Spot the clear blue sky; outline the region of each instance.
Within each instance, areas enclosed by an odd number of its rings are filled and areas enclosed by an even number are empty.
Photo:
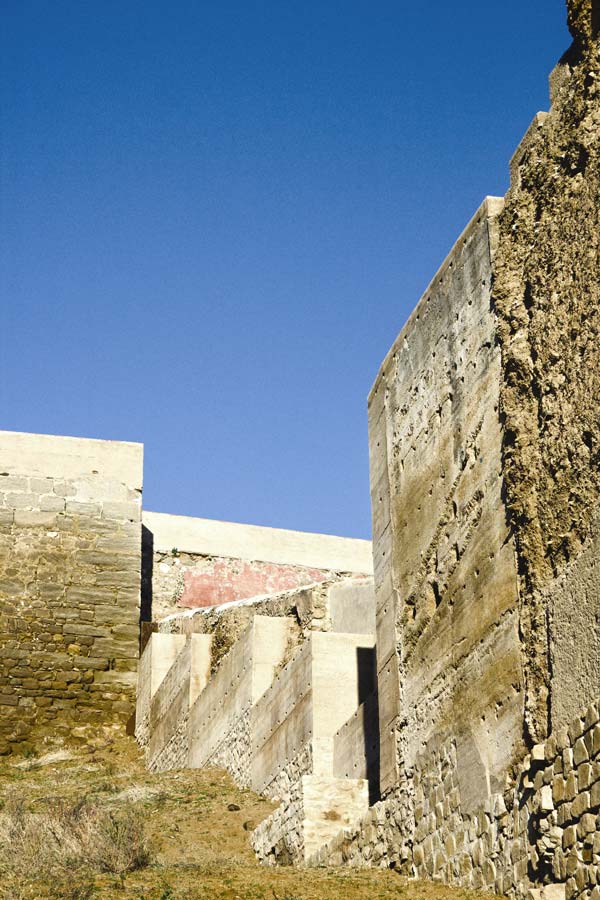
[[[547,108],[547,75],[569,43],[563,0],[416,2],[200,0],[101,0],[4,0],[1,25],[0,268],[1,428],[139,441],[146,445],[144,507],[154,510],[363,537],[370,535],[366,399],[380,362],[442,259],[485,195],[505,193],[509,158],[537,110]]]

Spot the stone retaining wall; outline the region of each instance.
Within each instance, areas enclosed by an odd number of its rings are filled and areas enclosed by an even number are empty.
[[[0,753],[35,740],[36,728],[66,733],[79,723],[128,719],[134,709],[139,641],[142,459],[142,445],[5,432],[0,432],[0,715]]]
[[[481,889],[513,896],[525,896],[529,889],[538,890],[545,885],[564,885],[566,900],[596,900],[600,889],[600,706],[597,702],[533,750],[521,766],[516,781],[503,792],[495,793],[476,810],[465,812],[457,766],[457,747],[453,741],[421,758],[408,788],[373,806],[362,820],[344,831],[308,861],[312,865],[393,866],[419,878],[431,878],[464,888]],[[414,824],[406,812],[413,808]],[[409,789],[414,795],[407,801]]]

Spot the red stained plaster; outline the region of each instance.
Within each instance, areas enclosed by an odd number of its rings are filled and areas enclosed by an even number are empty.
[[[220,559],[213,562],[209,570],[204,567],[202,571],[187,570],[184,574],[184,589],[178,605],[191,608],[211,606],[265,594],[270,594],[329,579],[332,573],[324,570],[262,562],[256,562],[228,559]]]

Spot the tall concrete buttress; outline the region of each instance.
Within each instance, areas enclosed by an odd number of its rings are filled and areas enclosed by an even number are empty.
[[[382,795],[410,789],[411,776],[427,768],[427,756],[443,743],[454,745],[463,807],[499,791],[527,748],[545,737],[600,694],[600,667],[596,651],[600,634],[600,570],[596,562],[600,537],[600,414],[597,401],[600,385],[598,286],[600,282],[600,108],[597,0],[570,0],[567,11],[574,43],[550,77],[551,111],[537,114],[511,162],[511,187],[504,200],[488,198],[456,244],[385,359],[369,397],[369,416],[375,573]]]

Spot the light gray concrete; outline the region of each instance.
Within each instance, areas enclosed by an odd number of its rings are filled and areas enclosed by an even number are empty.
[[[235,558],[310,567],[342,572],[370,574],[372,570],[371,545],[370,541],[256,526],[165,514],[145,511],[143,515],[143,523],[154,535],[154,550],[170,552],[174,548],[187,553],[210,556]]]
[[[333,775],[337,778],[368,779],[373,796],[377,794],[379,787],[379,728],[377,695],[373,692],[334,735]]]
[[[331,586],[328,593],[329,609],[332,631],[342,633],[375,634],[376,625],[374,584],[372,578],[367,578],[363,580],[341,581]]]
[[[150,712],[152,699],[156,693],[167,673],[186,645],[186,635],[169,635],[152,633],[144,649],[138,665],[138,686],[136,698],[136,736],[140,744],[146,747],[150,738]]]
[[[0,431],[0,471],[11,474],[71,479],[92,477],[99,482],[118,482],[136,490],[141,490],[143,481],[143,445],[138,443],[98,440],[85,438],[4,431]],[[108,499],[103,489],[100,493],[103,499]]]
[[[291,624],[290,619],[255,616],[245,632],[221,662],[218,669],[191,708],[189,723],[189,746],[188,767],[201,768],[216,753],[220,745],[235,727],[240,719],[261,696],[272,682],[277,668],[284,660]]]
[[[400,765],[412,771],[419,750],[439,734],[469,735],[470,747],[478,753],[491,790],[501,784],[507,771],[522,751],[522,668],[518,613],[518,588],[514,546],[503,501],[499,395],[501,363],[491,296],[492,261],[497,239],[497,220],[503,201],[489,197],[464,231],[386,357],[369,399],[369,416],[376,600],[382,794],[395,789],[401,778]]]
[[[547,593],[547,600],[550,611],[550,642],[553,678],[551,688],[551,708],[552,728],[555,729],[571,721],[573,711],[591,704],[600,694],[600,507],[597,507],[590,534],[579,556],[574,559],[563,575],[552,584]]]
[[[369,635],[320,633],[314,632],[289,663],[276,676],[271,686],[251,711],[252,759],[252,787],[262,793],[308,744],[312,749],[312,773],[326,777],[333,777],[333,751],[334,735],[356,710],[364,697],[372,691],[374,678],[374,637]]]

